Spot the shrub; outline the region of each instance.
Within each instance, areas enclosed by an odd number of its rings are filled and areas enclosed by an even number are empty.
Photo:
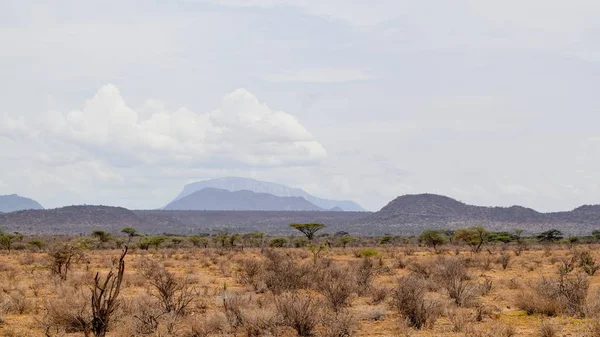
[[[311,273],[311,268],[303,263],[299,263],[292,258],[291,256],[277,252],[268,250],[265,253],[266,260],[264,265],[265,269],[265,273],[264,282],[267,288],[276,294],[286,291],[297,290],[308,286]]]
[[[442,259],[438,260],[438,268],[436,274],[436,278],[439,282],[446,290],[450,298],[459,306],[465,306],[471,304],[475,296],[473,288],[470,283],[470,278],[464,261],[458,258],[453,258],[449,259]]]
[[[364,249],[360,250],[359,255],[359,257],[363,257],[367,258],[372,257],[378,255],[378,253],[376,250],[367,248],[368,249]]]
[[[345,311],[342,312],[330,313],[325,314],[322,319],[322,322],[324,329],[322,336],[325,337],[350,337],[356,335],[357,327],[357,323],[355,317],[349,313]]]
[[[363,258],[360,264],[356,265],[353,271],[358,293],[360,295],[367,293],[370,290],[372,281],[374,277],[374,272],[373,263],[371,259],[367,258]]]
[[[62,280],[66,280],[71,264],[77,259],[82,258],[82,254],[81,250],[77,247],[69,244],[62,245],[62,247],[55,249],[48,253],[51,261],[49,267],[52,273],[59,276]]]
[[[188,279],[177,277],[175,275],[164,268],[156,264],[155,264],[146,271],[146,276],[154,289],[151,295],[155,296],[159,301],[164,312],[167,313],[173,313],[179,316],[185,315],[185,310],[195,297],[196,296],[195,289]]]
[[[558,332],[556,326],[553,324],[547,321],[543,321],[540,325],[539,330],[539,336],[542,337],[553,337],[557,336]]]
[[[586,312],[586,299],[589,287],[589,280],[583,275],[570,276],[566,275],[561,275],[556,278],[543,278],[538,282],[534,291],[522,294],[519,298],[518,307],[530,314],[538,313],[553,316],[560,314],[567,314],[577,316],[584,316]]]
[[[285,238],[274,238],[269,242],[269,246],[278,248],[285,247],[288,242],[289,241]]]
[[[579,265],[585,273],[591,276],[592,276],[596,273],[599,268],[600,270],[600,265],[596,264],[596,262],[591,252],[592,251],[587,250],[586,251],[580,252],[578,255]]]
[[[393,306],[404,319],[414,328],[421,329],[429,325],[433,325],[439,315],[438,307],[438,303],[425,299],[425,286],[420,278],[413,276],[407,276],[399,279],[397,285],[392,293]]]
[[[245,259],[240,261],[239,279],[242,284],[248,285],[252,286],[255,291],[260,290],[264,285],[264,278],[265,270],[263,262],[259,260],[255,259]]]
[[[317,288],[324,296],[333,311],[337,313],[343,308],[348,306],[354,289],[353,285],[348,277],[349,272],[347,271],[336,268],[327,268],[317,283]]]
[[[293,328],[299,336],[312,336],[315,328],[318,323],[321,312],[321,304],[319,300],[311,294],[299,292],[289,292],[281,295],[276,298],[276,306],[282,320],[283,325]]]
[[[511,256],[506,252],[502,252],[498,260],[504,270],[506,270],[507,269],[509,265],[511,260]]]

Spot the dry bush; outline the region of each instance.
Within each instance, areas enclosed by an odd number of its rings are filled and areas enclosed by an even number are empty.
[[[196,296],[196,291],[194,286],[190,283],[189,279],[178,277],[161,266],[154,264],[153,267],[147,269],[145,273],[149,283],[153,288],[150,294],[158,298],[161,306],[165,313],[174,313],[180,316],[184,315],[187,308]]]
[[[583,275],[579,274],[574,276],[562,275],[555,278],[543,278],[537,282],[534,291],[524,293],[519,298],[517,305],[521,310],[525,310],[529,314],[537,313],[552,316],[560,314],[566,314],[576,316],[584,316],[586,313],[586,300],[589,287],[589,280]]]
[[[493,287],[493,282],[491,278],[484,275],[484,280],[479,285],[479,289],[482,296],[486,296],[492,291]]]
[[[377,304],[381,303],[385,301],[389,295],[391,291],[391,288],[385,285],[376,285],[371,287],[371,289],[370,293],[373,304]]]
[[[596,264],[596,262],[591,251],[590,250],[586,250],[586,251],[577,252],[576,255],[578,262],[579,265],[584,272],[591,276],[592,276],[596,273],[599,268],[600,270],[600,265]]]
[[[320,300],[313,295],[303,292],[295,291],[282,294],[276,298],[276,307],[281,317],[282,325],[293,328],[299,336],[312,336],[315,328],[320,320],[322,304]]]
[[[503,270],[506,270],[508,267],[511,261],[511,255],[506,252],[502,252],[499,257],[498,259],[498,263],[501,265]]]
[[[185,337],[206,337],[214,335],[225,334],[228,330],[228,326],[227,319],[223,313],[214,313],[214,314],[200,318],[196,318],[191,321],[190,331],[184,334]]]
[[[13,290],[3,297],[0,293],[0,313],[11,314],[17,314],[22,315],[29,311],[32,307],[32,301],[26,298],[25,294],[20,290]]]
[[[80,332],[89,333],[87,330],[88,320],[91,315],[91,310],[88,304],[88,297],[81,292],[66,292],[61,296],[45,302],[44,309],[44,315],[38,321],[38,325],[44,330],[47,336],[52,331],[60,331],[68,333]]]
[[[463,332],[468,325],[473,322],[473,318],[471,314],[468,310],[456,308],[451,308],[446,310],[446,316],[452,325],[452,332]]]
[[[412,273],[421,278],[425,279],[429,279],[432,274],[434,269],[431,263],[427,263],[418,261],[413,261],[413,262],[409,264],[408,268]]]
[[[133,329],[137,334],[146,335],[154,333],[158,328],[160,321],[160,317],[164,315],[164,311],[162,309],[158,299],[148,294],[140,294],[124,302],[122,307],[123,313],[125,317],[131,317]]]
[[[375,272],[373,262],[370,258],[365,257],[361,261],[361,263],[357,264],[353,270],[354,277],[356,284],[356,290],[359,295],[363,295],[369,292],[373,280],[375,276]]]
[[[547,321],[543,321],[540,325],[539,330],[539,336],[542,337],[555,337],[558,335],[558,331],[557,326]]]
[[[316,285],[317,290],[322,294],[333,311],[337,312],[350,305],[352,295],[355,288],[354,284],[348,276],[350,274],[348,270],[344,270],[337,267],[331,267],[322,271]]]
[[[421,278],[411,275],[399,279],[397,285],[393,290],[392,295],[392,305],[397,310],[401,317],[405,319],[413,327],[419,329],[433,325],[439,315],[438,303],[425,299],[426,290]]]
[[[66,280],[72,263],[73,263],[83,258],[83,254],[79,247],[69,244],[65,244],[65,245],[52,249],[48,254],[50,260],[49,264],[49,268],[53,275],[58,275],[62,280]]]
[[[313,274],[312,266],[306,264],[295,260],[289,255],[284,254],[274,251],[269,251],[264,252],[267,259],[265,262],[265,277],[264,282],[267,288],[276,294],[286,291],[290,291],[307,288],[310,283],[310,279]]]
[[[240,269],[239,267],[238,279],[242,284],[251,286],[255,291],[259,291],[264,288],[264,278],[265,270],[263,262],[257,259],[244,259],[239,262]]]
[[[464,260],[457,258],[450,258],[446,259],[439,259],[437,263],[438,267],[436,271],[436,279],[444,288],[447,292],[449,297],[459,306],[466,306],[472,304],[475,298],[475,289],[470,283],[470,277]]]
[[[324,337],[351,337],[356,335],[358,326],[355,317],[346,311],[341,311],[332,313],[327,313],[322,317],[323,332],[321,335]]]

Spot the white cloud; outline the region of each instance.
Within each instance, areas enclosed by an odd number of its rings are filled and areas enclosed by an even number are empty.
[[[325,149],[299,122],[296,118],[282,111],[272,110],[245,89],[238,89],[224,96],[220,107],[209,113],[196,113],[184,107],[171,112],[164,109],[164,105],[152,100],[151,104],[156,110],[146,119],[141,119],[138,113],[127,105],[116,86],[108,84],[102,87],[93,98],[87,101],[82,109],[64,113],[54,111],[49,113],[42,126],[47,130],[46,136],[58,138],[61,142],[78,146],[93,155],[118,165],[153,164],[208,164],[218,166],[240,165],[269,166],[301,165],[317,162],[327,156]]]
[[[291,71],[287,71],[261,76],[264,80],[277,83],[293,82],[308,83],[340,83],[345,82],[367,80],[376,78],[377,77],[359,69],[347,69],[325,68],[315,68],[313,69],[308,69]]]

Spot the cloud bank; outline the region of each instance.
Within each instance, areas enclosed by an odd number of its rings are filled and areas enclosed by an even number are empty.
[[[208,113],[197,113],[183,107],[173,111],[167,111],[162,103],[153,100],[148,103],[149,110],[154,110],[148,118],[141,118],[142,114],[127,105],[116,86],[109,84],[104,86],[79,110],[74,110],[66,113],[55,111],[48,113],[41,125],[45,139],[51,137],[63,143],[77,147],[116,166],[155,165],[204,165],[228,167],[233,166],[281,166],[314,164],[327,156],[326,150],[299,122],[295,117],[282,111],[273,110],[245,89],[238,89],[224,96],[219,107]],[[13,121],[8,127],[17,129],[18,125]]]

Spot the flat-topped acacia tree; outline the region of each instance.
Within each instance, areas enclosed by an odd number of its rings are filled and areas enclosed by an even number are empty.
[[[289,226],[298,230],[304,234],[310,242],[311,241],[312,241],[316,232],[326,227],[326,225],[318,223],[311,223],[301,224],[293,223],[289,225]]]

